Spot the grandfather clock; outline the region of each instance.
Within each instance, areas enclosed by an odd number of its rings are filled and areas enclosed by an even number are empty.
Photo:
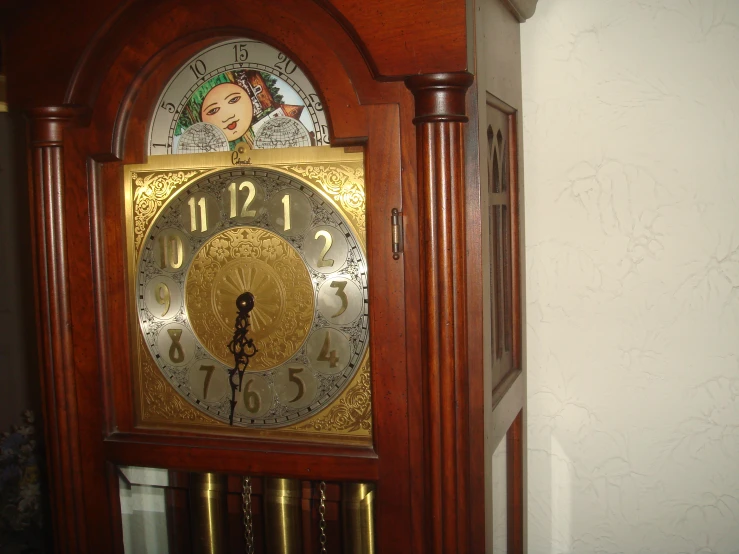
[[[525,551],[525,406],[519,24],[534,13],[535,0],[438,1],[258,0],[110,2],[3,4],[9,106],[27,112],[38,325],[54,535],[58,552],[472,553]]]

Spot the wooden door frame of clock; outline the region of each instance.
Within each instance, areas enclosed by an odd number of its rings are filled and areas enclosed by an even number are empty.
[[[316,87],[327,109],[334,145],[365,145],[368,189],[368,257],[372,273],[395,285],[404,309],[399,313],[392,298],[370,293],[372,305],[371,337],[380,337],[379,324],[405,332],[381,341],[371,338],[373,355],[395,362],[373,373],[373,389],[386,391],[382,413],[374,409],[377,454],[353,456],[351,472],[330,455],[310,458],[294,448],[281,471],[319,477],[322,471],[339,479],[370,478],[386,485],[378,499],[378,551],[473,552],[485,519],[477,494],[470,494],[469,470],[478,467],[470,434],[470,420],[465,262],[465,238],[465,100],[472,78],[465,72],[467,61],[465,1],[409,0],[400,12],[391,0],[377,0],[374,13],[349,0],[302,2],[295,0],[252,2],[260,8],[247,16],[242,2],[224,1],[208,6],[213,11],[201,17],[191,11],[203,4],[170,0],[162,2],[91,2],[89,17],[76,24],[74,41],[65,34],[77,20],[62,6],[49,2],[18,16],[8,52],[28,44],[22,33],[44,21],[50,30],[45,37],[73,59],[59,64],[43,92],[24,82],[11,91],[11,102],[29,108],[30,169],[39,341],[54,525],[58,552],[103,552],[122,548],[117,482],[112,461],[146,461],[156,449],[145,437],[118,433],[113,413],[117,381],[109,369],[126,358],[109,332],[125,308],[125,290],[112,268],[123,267],[122,254],[120,194],[110,183],[119,182],[121,163],[142,163],[150,101],[174,68],[204,45],[236,34],[261,39],[294,56]],[[189,451],[182,468],[228,470],[237,467],[239,455],[217,439],[201,439]],[[406,232],[401,261],[392,261],[389,216],[391,207],[401,208]],[[170,437],[157,451],[174,463],[178,455],[177,438]],[[43,58],[47,48],[41,43],[22,56],[28,64]],[[224,457],[212,468],[208,447],[218,444]],[[269,36],[258,31],[261,22],[276,22]],[[10,65],[8,74],[20,75],[24,69]],[[251,29],[233,26],[234,20],[248,22]],[[405,459],[402,473],[395,455]],[[158,30],[152,20],[167,23]],[[422,391],[409,385],[423,382]],[[406,417],[407,428],[396,425]]]
[[[422,433],[416,419],[400,416],[406,426],[398,427],[397,414],[407,414],[405,341],[401,336],[374,343],[373,359],[388,361],[372,375],[374,390],[392,390],[395,394],[374,405],[375,448],[386,457],[361,449],[350,456],[345,448],[323,447],[317,456],[305,445],[284,445],[251,441],[246,446],[232,439],[177,437],[175,433],[157,434],[134,431],[119,400],[128,396],[126,341],[116,339],[116,324],[125,321],[125,287],[122,279],[121,222],[120,163],[143,162],[145,132],[150,108],[172,69],[204,44],[238,34],[265,39],[257,33],[214,26],[212,21],[202,22],[203,30],[192,29],[193,21],[184,20],[191,45],[178,49],[187,39],[176,40],[162,48],[149,36],[140,38],[140,48],[104,47],[120,53],[110,67],[120,68],[98,83],[98,73],[79,67],[69,89],[70,98],[84,98],[91,108],[72,106],[31,111],[38,235],[47,237],[36,267],[56,279],[40,279],[39,300],[52,325],[41,319],[42,336],[50,337],[46,351],[52,355],[44,365],[47,405],[56,407],[55,417],[46,417],[52,465],[56,532],[60,544],[71,552],[109,551],[110,543],[122,544],[116,522],[121,516],[112,463],[165,464],[181,469],[247,472],[256,469],[294,477],[378,480],[386,485],[378,492],[378,501],[390,494],[395,497],[378,515],[379,543],[411,546],[411,537],[394,527],[401,521],[411,528],[411,516],[404,507],[411,504],[409,432]],[[402,283],[407,280],[402,262],[395,262],[383,252],[390,243],[390,229],[386,219],[392,207],[402,206],[400,179],[412,182],[413,171],[401,172],[401,110],[411,111],[410,96],[401,83],[374,82],[355,49],[334,29],[327,33],[340,42],[330,52],[304,29],[301,35],[295,15],[289,41],[278,45],[306,69],[326,105],[333,137],[342,137],[345,144],[365,144],[368,170],[368,256],[372,271],[390,278],[389,283]],[[371,336],[380,337],[388,333],[379,324],[404,326],[403,287],[396,287],[397,293],[372,296]],[[141,60],[165,61],[157,70],[139,69]],[[93,494],[105,482],[109,483],[108,494]],[[318,20],[321,12],[314,5],[311,19]],[[88,231],[93,239],[90,247],[82,239]],[[337,23],[323,13],[324,25]],[[296,57],[296,51],[320,64]],[[351,67],[354,74],[347,75],[344,66]],[[345,52],[343,61],[333,51]],[[369,98],[360,105],[361,92]],[[101,406],[99,392],[106,393]]]

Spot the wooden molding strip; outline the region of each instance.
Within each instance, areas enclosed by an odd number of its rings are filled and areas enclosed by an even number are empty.
[[[465,110],[466,91],[473,81],[473,75],[466,73],[413,76],[405,82],[416,98],[418,181],[420,202],[421,286],[424,385],[424,443],[426,496],[425,501],[426,552],[437,554],[469,553],[469,432],[467,423],[469,402],[466,334],[465,241],[465,188],[463,123],[467,121]]]
[[[62,137],[64,128],[81,123],[87,117],[87,110],[76,105],[35,109],[29,112],[31,152],[31,202],[38,319],[38,342],[41,378],[45,409],[44,427],[53,511],[53,525],[59,552],[87,553],[82,477],[78,471],[81,465],[78,435],[78,425],[73,353],[65,219],[63,158]]]

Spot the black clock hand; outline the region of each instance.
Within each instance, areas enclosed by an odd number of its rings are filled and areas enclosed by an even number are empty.
[[[236,398],[236,390],[241,391],[243,376],[250,360],[258,351],[252,339],[248,338],[249,322],[249,315],[255,304],[254,296],[250,292],[246,292],[237,297],[236,304],[238,310],[234,328],[233,340],[226,346],[234,357],[234,367],[229,370],[229,380],[232,392],[230,407],[229,425],[233,425],[234,410],[237,403]],[[238,374],[238,383],[234,380]]]

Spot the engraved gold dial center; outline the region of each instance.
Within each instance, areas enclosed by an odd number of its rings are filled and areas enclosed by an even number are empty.
[[[207,241],[196,253],[186,279],[185,298],[189,321],[197,338],[214,357],[228,366],[233,361],[227,345],[231,339],[236,312],[234,301],[246,290],[254,296],[254,308],[250,315],[250,334],[260,350],[250,362],[248,370],[259,371],[282,364],[295,354],[307,337],[314,315],[314,297],[311,279],[304,262],[293,246],[275,233],[255,227],[236,227],[217,234]]]

